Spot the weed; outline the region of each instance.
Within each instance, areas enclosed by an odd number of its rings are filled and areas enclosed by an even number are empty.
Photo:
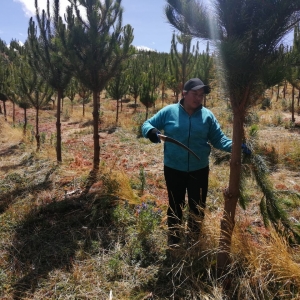
[[[142,129],[141,129],[143,124],[145,120],[145,114],[143,113],[138,113],[133,116],[134,125],[132,131],[136,134],[137,138],[143,137],[142,136]]]
[[[284,156],[282,160],[285,165],[288,169],[297,171],[300,167],[300,145],[294,144],[294,146],[291,151]]]
[[[255,111],[253,111],[248,114],[247,115],[245,121],[246,124],[249,125],[258,124],[259,122],[259,117],[257,112]]]
[[[30,131],[29,140],[32,144],[34,142],[35,138],[35,133],[33,129],[31,130]]]
[[[145,172],[143,166],[140,166],[139,174],[140,184],[140,195],[143,195],[144,193],[146,183],[146,179]]]
[[[156,208],[155,203],[149,201],[149,202],[145,203],[144,201],[141,205],[136,206],[137,224],[137,231],[139,232],[139,236],[143,239],[147,238],[148,235],[153,232],[153,231],[161,222],[162,212],[161,210]]]
[[[273,145],[270,147],[265,144],[262,148],[257,151],[260,153],[262,153],[263,156],[265,156],[267,161],[268,161],[269,167],[275,168],[279,162],[279,155],[276,149]]]
[[[259,130],[259,126],[256,124],[252,124],[249,130],[249,134],[250,136],[254,136],[258,131]]]
[[[266,109],[270,109],[272,104],[271,101],[271,99],[269,98],[264,98],[262,101],[261,105],[261,109],[266,110]]]
[[[283,122],[282,114],[281,113],[276,111],[271,117],[271,124],[274,126],[280,126]]]
[[[119,205],[113,210],[112,215],[112,219],[115,225],[122,227],[125,226],[129,226],[133,224],[135,220],[133,212],[133,210],[129,208],[128,202],[125,202],[125,205]]]
[[[66,109],[65,111],[64,109],[63,115],[63,119],[66,121],[70,119],[70,113],[68,109]]]
[[[103,124],[104,122],[104,113],[101,109],[99,112],[99,124]]]
[[[117,180],[116,178],[113,178],[112,173],[105,173],[101,175],[101,179],[103,182],[104,187],[107,194],[112,195],[117,194],[117,193],[119,189],[120,185]]]
[[[46,133],[45,132],[41,132],[40,135],[40,141],[43,145],[46,141]]]
[[[50,138],[50,142],[51,146],[53,143],[55,146],[56,142],[56,133],[51,133]]]
[[[283,98],[281,101],[281,106],[283,111],[289,111],[289,105],[290,105],[288,100],[287,100]]]
[[[234,118],[232,111],[229,111],[225,114],[227,115],[226,119],[226,123],[233,123],[233,116]]]
[[[7,175],[5,179],[6,179],[7,182],[9,182],[9,181],[16,184],[22,184],[20,183],[24,182],[24,178],[22,178],[22,176],[20,174],[16,173],[11,173]]]
[[[293,120],[285,120],[283,123],[283,125],[285,129],[289,129],[290,130],[295,128],[295,126],[294,122],[291,121]]]
[[[140,195],[141,197],[144,193],[146,186],[146,174],[143,166],[140,166],[139,169],[139,174],[137,178],[132,177],[130,180],[130,184],[132,189],[138,190],[139,197]]]
[[[122,269],[121,271],[122,265],[122,259],[120,253],[120,251],[115,251],[117,252],[113,253],[109,259],[108,263],[109,271],[110,269],[109,275],[109,279],[113,281],[113,280],[117,280],[121,278],[122,276]]]

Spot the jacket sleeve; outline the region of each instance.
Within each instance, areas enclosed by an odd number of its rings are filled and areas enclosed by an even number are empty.
[[[212,115],[211,123],[209,133],[209,140],[212,145],[217,149],[222,150],[227,152],[231,152],[232,146],[232,140],[227,137],[222,131],[218,122],[216,118]]]
[[[142,133],[143,137],[148,138],[147,134],[151,129],[155,128],[159,130],[162,130],[164,125],[163,124],[163,112],[164,110],[162,109],[153,116],[144,122],[142,126]]]

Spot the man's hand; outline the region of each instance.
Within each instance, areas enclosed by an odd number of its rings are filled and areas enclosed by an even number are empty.
[[[252,151],[249,149],[247,145],[243,143],[241,147],[242,148],[242,152],[247,155],[251,155]]]
[[[161,143],[161,141],[158,135],[158,134],[162,134],[161,133],[158,129],[154,128],[152,129],[148,132],[147,136],[150,140],[151,142],[156,143]]]

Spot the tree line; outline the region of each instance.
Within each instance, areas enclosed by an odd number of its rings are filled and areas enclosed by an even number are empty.
[[[153,51],[139,50],[132,46],[134,29],[129,25],[122,26],[122,19],[123,9],[121,5],[121,0],[111,1],[87,0],[83,2],[83,10],[79,10],[79,3],[72,0],[64,15],[64,22],[60,12],[59,0],[54,1],[52,9],[49,0],[47,0],[47,9],[40,12],[38,6],[38,0],[35,0],[36,20],[30,18],[27,41],[22,46],[14,39],[7,46],[4,41],[0,40],[0,99],[3,103],[4,115],[6,119],[6,112],[5,101],[10,100],[13,104],[13,109],[17,105],[24,110],[24,123],[23,130],[26,134],[27,119],[26,114],[27,109],[33,107],[36,112],[35,136],[38,150],[40,149],[39,119],[39,110],[48,105],[51,100],[56,104],[56,153],[58,162],[62,162],[61,135],[61,109],[64,97],[68,97],[73,104],[76,94],[82,98],[83,110],[83,116],[85,112],[84,106],[92,94],[93,110],[93,127],[94,151],[93,168],[98,170],[100,161],[99,126],[100,100],[100,94],[104,89],[110,97],[117,100],[116,123],[118,123],[119,101],[124,95],[129,94],[134,98],[136,109],[138,100],[145,106],[147,119],[149,108],[154,106],[160,92],[163,106],[166,93],[166,89],[171,89],[178,101],[184,82],[190,77],[201,77],[207,85],[213,78],[213,58],[209,53],[209,43],[204,53],[199,53],[199,43],[192,47],[192,36],[184,34],[174,34],[170,46],[170,53],[160,53]],[[13,122],[15,122],[15,115],[13,111]]]

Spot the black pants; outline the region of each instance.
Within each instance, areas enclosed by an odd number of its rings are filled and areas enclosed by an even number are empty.
[[[182,221],[182,211],[185,206],[185,196],[187,191],[189,210],[192,214],[204,218],[204,209],[206,205],[206,201],[208,186],[209,167],[190,172],[184,172],[164,166],[164,173],[167,189],[168,191],[169,205],[167,213],[169,230],[176,233],[176,228]],[[191,215],[188,223],[189,229],[194,232],[199,232],[199,225]]]

